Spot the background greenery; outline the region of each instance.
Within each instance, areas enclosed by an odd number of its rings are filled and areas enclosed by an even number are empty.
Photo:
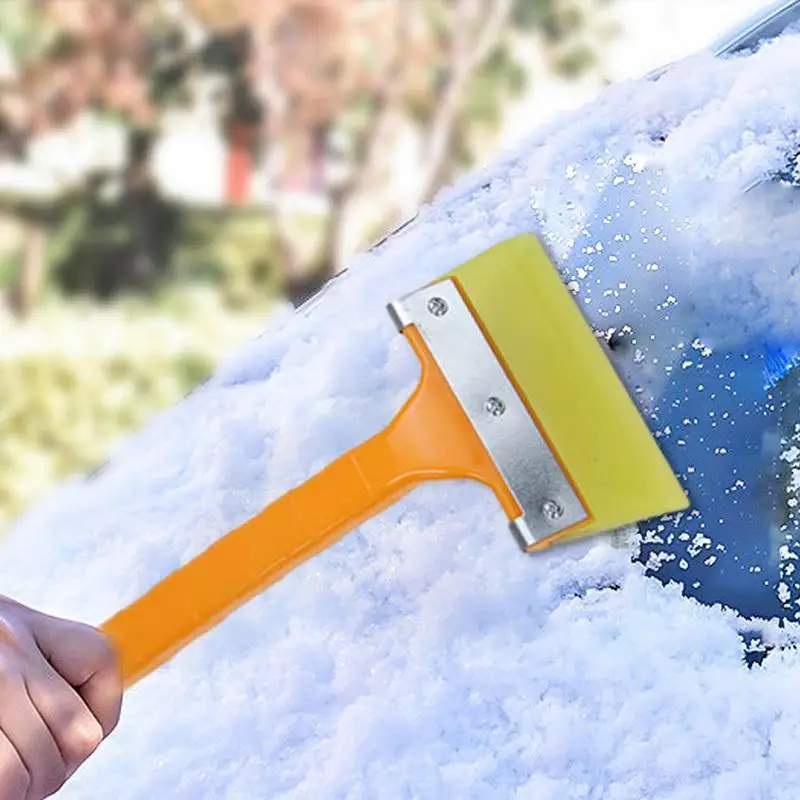
[[[177,293],[165,292],[156,304],[121,300],[104,309],[85,302],[46,302],[36,315],[35,324],[20,326],[12,331],[14,344],[5,346],[0,365],[0,529],[51,486],[64,477],[99,467],[122,436],[139,428],[151,414],[176,402],[209,375],[218,359],[237,344],[258,333],[269,304],[255,302],[246,312],[226,306],[215,291],[196,290]]]

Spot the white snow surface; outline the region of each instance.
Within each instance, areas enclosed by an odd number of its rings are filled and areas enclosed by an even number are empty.
[[[62,798],[278,799],[521,798],[536,800],[750,800],[800,797],[800,656],[792,650],[777,652],[753,670],[744,666],[737,616],[681,597],[678,589],[644,577],[627,555],[600,538],[535,557],[521,555],[491,494],[476,484],[425,486],[249,603],[127,694],[120,728],[60,794]],[[1,545],[0,583],[3,592],[49,612],[97,624],[237,524],[387,423],[415,383],[418,365],[386,314],[385,304],[508,236],[543,226],[556,255],[569,249],[567,230],[591,204],[594,176],[607,156],[638,154],[661,170],[671,193],[671,216],[657,221],[673,232],[676,218],[695,221],[686,248],[697,266],[671,278],[690,282],[694,296],[727,319],[726,336],[742,335],[742,328],[789,333],[798,323],[797,297],[784,280],[760,278],[757,321],[742,299],[754,276],[700,267],[711,247],[749,248],[746,225],[721,229],[716,216],[753,179],[780,164],[800,120],[796,75],[800,73],[800,39],[787,36],[753,56],[724,63],[695,57],[655,84],[632,82],[613,87],[592,104],[534,133],[521,147],[442,194],[403,235],[355,262],[309,312],[276,316],[262,336],[234,354],[211,381],[126,443],[100,475],[69,482],[20,520]],[[658,150],[645,135],[663,121],[673,133]],[[776,251],[798,241],[786,228],[771,242]],[[789,640],[789,630],[763,624],[766,638]],[[579,214],[562,225],[565,203]]]

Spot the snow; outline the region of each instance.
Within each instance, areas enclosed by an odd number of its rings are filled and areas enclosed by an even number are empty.
[[[534,557],[521,555],[492,496],[476,484],[426,486],[265,592],[128,693],[119,729],[59,797],[310,799],[482,798],[652,800],[796,798],[800,789],[796,744],[800,726],[800,658],[792,648],[774,652],[759,666],[745,667],[740,633],[753,630],[776,645],[793,642],[794,626],[748,621],[664,586],[602,538]],[[418,366],[384,310],[385,304],[512,234],[538,229],[595,325],[632,324],[641,353],[621,368],[636,379],[645,411],[674,383],[697,391],[698,365],[672,371],[686,360],[733,359],[760,393],[762,341],[782,346],[800,340],[796,268],[800,231],[780,194],[773,197],[774,214],[759,214],[741,190],[784,162],[800,124],[795,83],[785,79],[800,68],[799,38],[786,36],[753,56],[725,62],[693,57],[656,83],[629,82],[613,87],[592,104],[533,133],[520,147],[445,192],[400,237],[364,256],[308,310],[272,317],[264,334],[231,356],[211,381],[126,443],[98,476],[66,484],[18,522],[1,546],[0,582],[4,592],[49,612],[99,623],[245,518],[386,423],[415,383]],[[740,424],[749,413],[744,394],[729,407]],[[724,525],[706,529],[710,541],[727,535]],[[734,454],[738,428],[724,434]],[[667,130],[664,144],[650,137]]]

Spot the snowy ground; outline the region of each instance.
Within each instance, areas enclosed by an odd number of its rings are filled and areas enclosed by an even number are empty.
[[[118,732],[62,793],[63,798],[261,799],[529,798],[533,800],[746,800],[799,797],[800,655],[787,649],[750,671],[742,664],[741,620],[665,588],[600,540],[534,558],[521,556],[492,497],[476,485],[426,487],[263,594],[129,693]],[[800,119],[795,82],[785,79],[800,70],[800,37],[786,37],[753,57],[724,64],[700,57],[655,84],[621,84],[590,106],[537,132],[515,152],[445,193],[406,234],[358,263],[307,315],[277,317],[262,337],[232,356],[214,380],[129,442],[98,478],[66,486],[20,521],[1,546],[0,583],[3,591],[47,611],[99,623],[217,537],[388,421],[416,380],[416,364],[384,311],[384,304],[511,234],[542,230],[567,274],[596,268],[599,283],[582,283],[587,312],[615,322],[615,305],[634,293],[641,322],[674,284],[679,300],[673,324],[688,334],[692,308],[707,325],[709,346],[745,348],[757,338],[800,339],[794,270],[799,226],[737,211],[741,188],[783,162]],[[597,188],[634,180],[643,162],[659,173],[662,189],[647,209],[630,200],[609,211],[603,255],[581,233],[598,212]],[[654,235],[648,247],[672,256],[647,270],[636,253],[610,264],[612,243],[636,240],[645,228]],[[764,624],[765,634],[777,641],[788,632]]]

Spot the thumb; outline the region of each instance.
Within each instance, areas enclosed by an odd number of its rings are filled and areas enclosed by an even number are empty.
[[[99,630],[83,623],[61,619],[36,612],[31,628],[39,649],[52,666],[78,693],[101,726],[106,737],[111,733],[119,721],[122,698],[122,679],[117,656],[108,638]]]

